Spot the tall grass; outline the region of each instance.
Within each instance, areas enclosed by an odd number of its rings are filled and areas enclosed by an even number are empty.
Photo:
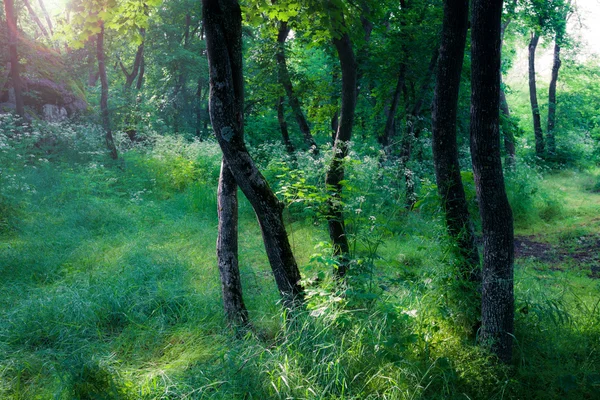
[[[452,278],[451,258],[430,177],[421,182],[422,201],[416,213],[403,211],[404,194],[392,166],[381,166],[376,151],[356,148],[349,166],[345,200],[354,262],[345,286],[331,279],[332,259],[320,208],[324,160],[301,154],[286,160],[283,148],[275,145],[254,149],[269,180],[288,207],[285,216],[307,290],[306,308],[291,315],[282,310],[250,205],[241,200],[240,263],[245,299],[255,329],[240,339],[224,323],[214,248],[216,237],[216,185],[221,157],[216,144],[148,134],[144,143],[130,143],[118,135],[123,159],[112,164],[101,150],[101,131],[92,126],[44,125],[22,128],[4,116],[0,140],[0,322],[0,399],[426,399],[595,398],[600,387],[600,311],[597,282],[574,270],[559,270],[538,261],[518,261],[516,279],[517,349],[513,367],[503,367],[480,347],[465,322],[471,319],[468,295]],[[539,173],[523,164],[508,180],[514,210],[524,224],[554,222],[571,212],[567,206],[552,211]]]

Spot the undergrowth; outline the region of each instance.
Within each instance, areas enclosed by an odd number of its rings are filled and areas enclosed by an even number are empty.
[[[302,268],[307,299],[304,309],[284,313],[266,259],[255,218],[247,201],[240,202],[240,264],[245,298],[255,330],[237,340],[224,321],[214,247],[216,236],[216,182],[221,161],[217,144],[148,133],[136,144],[117,132],[122,159],[112,163],[102,150],[102,132],[95,126],[71,124],[39,124],[23,127],[3,115],[0,145],[0,333],[0,399],[456,399],[594,399],[600,392],[600,312],[598,282],[577,271],[523,258],[516,263],[516,350],[512,366],[502,366],[479,345],[471,323],[477,316],[472,297],[453,279],[451,247],[445,236],[433,178],[421,170],[417,208],[412,212],[405,211],[403,187],[392,164],[383,163],[375,148],[352,149],[348,163],[344,199],[353,264],[345,285],[331,278],[335,262],[328,242],[323,215],[323,168],[328,159],[300,153],[288,158],[282,145],[265,144],[253,149],[267,178],[287,206],[285,216],[295,254]],[[556,195],[543,180],[546,172],[521,164],[507,174],[507,187],[518,227],[551,225],[570,216],[572,191]],[[567,244],[593,232],[594,226],[587,226],[584,235],[573,229],[558,238]],[[463,173],[471,209],[476,211],[477,205],[469,173]]]

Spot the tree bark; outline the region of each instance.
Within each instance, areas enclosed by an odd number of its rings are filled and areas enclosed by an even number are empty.
[[[230,324],[237,327],[243,327],[249,325],[249,316],[243,300],[242,287],[239,270],[238,259],[238,213],[237,184],[223,158],[222,162],[218,188],[218,219],[217,258],[221,282],[223,303],[226,316]]]
[[[33,20],[38,26],[43,35],[50,40],[50,36],[45,26],[44,26],[29,2],[29,0],[22,0],[28,11],[30,15]]]
[[[318,148],[310,131],[308,123],[301,108],[300,102],[294,92],[285,57],[285,42],[290,30],[286,22],[280,22],[277,38],[277,48],[276,59],[278,67],[278,80],[285,90],[290,105],[304,139],[305,143],[314,154],[318,154]]]
[[[460,172],[456,127],[458,100],[468,26],[469,0],[446,0],[444,6],[444,16],[432,113],[432,138],[433,158],[438,189],[448,232],[455,245],[455,255],[458,261],[457,278],[463,281],[479,282],[481,278],[479,265],[480,259],[475,239],[472,221],[469,211]]]
[[[53,25],[50,17],[45,7],[43,0],[39,0],[39,4],[41,9],[43,13],[49,29],[50,33],[50,35],[53,35]]]
[[[484,344],[491,344],[491,349],[501,361],[508,363],[512,357],[512,341],[514,321],[513,270],[514,254],[514,241],[512,212],[506,194],[500,152],[499,124],[500,52],[500,30],[503,0],[474,0],[472,8],[472,75],[471,120],[471,150],[475,183],[480,209],[484,247],[483,256],[482,287],[482,319],[481,338]]]
[[[260,225],[267,255],[278,287],[286,306],[290,307],[303,300],[303,289],[299,282],[301,277],[291,248],[282,218],[283,204],[279,202],[247,151],[243,136],[243,83],[241,27],[241,11],[237,0],[202,0],[203,16],[210,75],[210,114],[213,127],[225,160],[236,182],[250,202],[255,212]]]
[[[4,0],[4,6],[8,37],[9,47],[10,73],[12,84],[15,94],[16,113],[23,119],[25,116],[22,92],[22,83],[20,75],[20,68],[17,48],[18,38],[18,33],[16,19],[16,15],[14,11],[14,0]]]
[[[544,138],[542,130],[540,112],[537,97],[537,93],[535,71],[535,54],[539,39],[539,34],[532,32],[529,47],[529,82],[530,100],[532,111],[534,129],[535,139],[535,145],[536,155],[541,158],[543,158],[545,149]]]
[[[102,21],[100,24],[101,31],[97,35],[97,57],[99,73],[101,84],[101,99],[100,104],[101,110],[102,124],[105,131],[105,141],[111,157],[115,161],[118,157],[117,149],[114,140],[110,124],[110,119],[108,105],[108,82],[105,65],[104,44],[104,24]]]
[[[329,194],[327,218],[330,238],[333,244],[334,256],[339,257],[339,265],[335,272],[338,277],[343,277],[347,272],[349,261],[349,245],[344,223],[342,196],[342,182],[344,178],[344,160],[348,153],[348,143],[351,138],[357,99],[356,93],[357,73],[357,65],[352,46],[348,33],[344,33],[340,38],[334,38],[333,42],[338,54],[342,76],[341,109],[338,129],[333,150],[333,156],[327,172],[325,181],[327,190]]]
[[[546,134],[547,150],[548,154],[553,155],[556,151],[556,145],[554,132],[556,120],[556,90],[559,71],[561,64],[560,53],[561,49],[560,44],[560,39],[557,35],[555,39],[553,64],[550,84],[549,88],[548,107],[547,136]]]
[[[277,111],[278,121],[282,135],[282,139],[288,153],[294,153],[294,147],[290,140],[287,125],[285,118],[284,107],[284,96],[279,96],[277,103]]]

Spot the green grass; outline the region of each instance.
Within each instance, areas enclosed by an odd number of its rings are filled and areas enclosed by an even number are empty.
[[[272,399],[600,399],[600,280],[590,277],[591,266],[566,256],[554,263],[531,258],[516,261],[516,347],[513,367],[502,367],[470,336],[468,299],[452,279],[450,253],[443,238],[444,227],[432,202],[418,212],[389,214],[389,203],[372,181],[365,200],[350,199],[353,211],[348,220],[356,262],[347,287],[339,287],[330,279],[331,259],[325,224],[296,203],[294,213],[286,213],[291,242],[306,280],[308,299],[306,310],[284,317],[252,209],[244,199],[240,206],[240,265],[246,301],[255,330],[237,340],[223,317],[215,252],[216,232],[216,181],[219,159],[215,144],[188,145],[175,140],[148,150],[134,150],[125,154],[122,162],[112,165],[99,156],[62,157],[58,153],[53,161],[12,166],[22,186],[13,192],[3,189],[7,207],[0,210],[9,223],[0,227],[0,399]],[[599,218],[600,195],[589,190],[598,178],[592,173],[564,172],[527,182],[527,170],[514,180],[513,201],[522,200],[528,220],[519,219],[517,235],[528,235],[574,255],[600,233]],[[356,179],[370,180],[369,174],[354,165]]]

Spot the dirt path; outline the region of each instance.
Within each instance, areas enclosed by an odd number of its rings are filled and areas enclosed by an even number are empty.
[[[515,237],[515,257],[529,259],[549,264],[551,269],[556,270],[562,270],[566,267],[575,267],[590,271],[588,274],[591,278],[600,279],[600,234],[591,234],[572,239],[564,242],[557,246],[541,241],[537,236],[519,236]]]

